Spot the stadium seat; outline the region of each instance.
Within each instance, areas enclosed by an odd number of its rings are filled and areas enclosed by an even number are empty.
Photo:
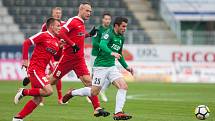
[[[51,8],[57,6],[62,7],[63,11],[63,20],[68,20],[68,18],[75,16],[78,12],[78,4],[84,0],[2,0],[3,5],[7,7],[8,7],[9,14],[13,16],[15,21],[19,26],[21,30],[25,33],[25,37],[29,37],[30,33],[34,33],[39,31],[41,29],[41,25],[45,22],[46,18],[50,16],[51,10]],[[93,25],[97,25],[101,23],[101,15],[102,15],[104,11],[110,11],[114,18],[117,16],[127,16],[129,20],[129,24],[128,28],[129,30],[138,29],[138,30],[142,29],[139,24],[139,23],[133,15],[133,13],[129,10],[127,6],[123,0],[94,0],[93,2],[92,0],[93,10],[93,14],[89,21],[86,22],[86,27],[88,31],[92,26]],[[11,18],[4,18],[10,21],[7,22],[11,21]],[[29,31],[33,31],[34,32],[29,32]]]

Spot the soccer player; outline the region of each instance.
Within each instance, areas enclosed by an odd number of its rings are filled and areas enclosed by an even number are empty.
[[[78,77],[83,83],[86,87],[91,86],[91,79],[89,71],[86,65],[85,59],[84,56],[84,40],[86,36],[93,36],[95,33],[94,29],[88,34],[86,34],[86,32],[84,22],[86,20],[88,20],[91,14],[92,10],[90,3],[86,2],[84,2],[80,4],[79,8],[78,15],[69,19],[63,26],[60,31],[59,36],[60,38],[65,40],[68,44],[63,47],[65,48],[63,52],[63,54],[59,62],[54,71],[50,76],[51,83],[54,84],[66,74],[72,70],[74,70],[74,71]],[[98,117],[99,116],[103,116],[105,117],[111,114],[100,107],[100,103],[97,96],[91,96],[90,98],[92,102],[92,104],[94,108],[94,116]]]
[[[62,16],[62,8],[60,7],[53,7],[51,10],[51,16],[54,18],[61,20]],[[56,88],[58,96],[58,104],[64,104],[66,103],[62,103],[62,83],[61,79],[57,82],[56,87]],[[49,65],[49,69],[47,70],[49,70],[48,74],[51,74],[53,72],[58,60],[55,60],[54,57],[53,57],[48,65]],[[25,79],[24,77],[23,84],[25,87],[29,82],[30,84],[30,81],[28,77],[26,77]],[[47,31],[46,23],[45,22],[42,26],[41,32],[43,32]],[[61,26],[62,26],[66,23],[65,21],[61,21]],[[43,101],[39,104],[42,106],[44,105],[43,102]]]
[[[35,110],[42,100],[43,97],[46,97],[52,95],[53,91],[52,87],[49,80],[46,77],[45,70],[47,65],[50,61],[53,56],[58,57],[59,51],[60,53],[59,46],[59,39],[55,36],[58,35],[61,27],[60,22],[60,20],[53,18],[49,18],[46,23],[47,27],[47,31],[45,32],[40,32],[25,40],[23,44],[23,65],[28,66],[27,70],[31,84],[32,89],[28,89],[20,88],[14,98],[14,103],[16,104],[25,96],[32,96],[33,98],[29,101],[27,103],[24,107],[13,119],[13,121],[21,121],[34,110]],[[29,67],[28,64],[28,50],[31,45],[36,45],[33,52],[30,62]]]
[[[94,62],[96,57],[97,57],[98,54],[100,49],[99,50],[100,39],[103,33],[107,30],[113,27],[109,24],[111,24],[111,19],[112,17],[110,13],[108,12],[104,12],[102,16],[102,23],[101,25],[97,27],[97,33],[95,37],[92,37],[92,45],[91,60],[91,67],[93,67]],[[107,81],[105,81],[105,83],[101,90],[99,94],[100,94],[101,97],[104,102],[107,102],[108,100],[107,96],[105,94],[105,89],[111,84]],[[93,74],[93,70],[92,68],[92,72]]]
[[[101,40],[99,45],[100,49],[100,50],[94,63],[94,71],[93,76],[92,87],[86,87],[79,89],[73,90],[75,89],[70,89],[67,93],[67,94],[63,96],[63,102],[67,102],[68,100],[74,96],[87,96],[98,95],[101,89],[105,82],[103,81],[108,81],[112,83],[113,85],[117,87],[118,90],[116,95],[116,99],[115,112],[113,116],[114,121],[115,120],[127,120],[133,117],[123,112],[123,108],[126,100],[126,95],[128,88],[127,84],[124,80],[122,75],[119,71],[115,65],[115,60],[116,58],[125,69],[133,74],[133,69],[127,65],[124,58],[122,54],[123,45],[124,41],[124,37],[123,35],[126,30],[128,21],[128,19],[123,17],[117,17],[114,22],[114,28],[108,30],[102,35]]]
[[[62,81],[61,79],[57,82],[56,86],[58,97],[58,104],[66,104],[62,102]],[[51,12],[51,16],[54,18],[59,19],[61,20],[62,16],[62,8],[58,7],[53,7],[55,8],[52,8]],[[53,57],[50,62],[49,65],[50,69],[49,67],[49,74],[51,74],[54,70],[54,69],[57,64],[59,60],[55,60],[54,57]],[[46,24],[45,22],[42,26],[41,32],[42,30],[42,32],[47,31]],[[66,23],[65,21],[61,21],[61,25],[62,26]]]

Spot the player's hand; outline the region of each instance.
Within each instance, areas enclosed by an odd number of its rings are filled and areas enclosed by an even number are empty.
[[[28,65],[28,60],[23,60],[23,63],[21,69],[25,68],[26,72],[27,71]]]
[[[112,52],[111,55],[118,59],[122,58],[121,57],[121,54],[114,52]]]
[[[60,48],[64,48],[62,47],[67,44],[66,43],[63,39],[60,39],[59,46]]]
[[[133,76],[134,72],[133,68],[129,67],[127,67],[126,70],[129,71]]]
[[[95,26],[93,26],[89,33],[90,38],[91,37],[96,35],[98,30],[97,30]]]
[[[72,47],[73,49],[73,53],[77,53],[80,49],[75,43]]]

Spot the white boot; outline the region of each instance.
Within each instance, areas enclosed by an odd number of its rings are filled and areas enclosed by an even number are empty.
[[[102,99],[102,101],[107,102],[108,100],[107,96],[106,96],[104,91],[102,91],[101,90],[100,95]]]
[[[13,120],[11,121],[23,121],[23,119],[13,118]]]
[[[22,94],[22,93],[24,89],[25,88],[20,88],[17,92],[17,93],[14,98],[14,103],[17,104],[18,104],[20,100],[24,97]]]

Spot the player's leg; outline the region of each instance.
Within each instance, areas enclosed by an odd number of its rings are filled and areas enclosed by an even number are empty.
[[[62,101],[62,80],[61,79],[57,82],[56,87],[56,88],[58,96],[58,102],[59,104],[63,104]]]
[[[115,85],[118,90],[116,95],[116,99],[115,112],[113,118],[115,120],[127,120],[133,117],[129,115],[124,113],[123,110],[123,108],[125,104],[126,100],[126,96],[128,88],[127,84],[124,80],[122,75],[116,67],[115,66],[111,69],[110,73],[109,77],[108,77],[111,81],[113,85]]]
[[[100,107],[100,103],[97,95],[98,95],[101,88],[101,85],[100,87],[98,86],[93,86],[91,91],[91,88],[90,88],[92,84],[88,69],[86,67],[82,66],[82,68],[75,68],[74,70],[79,78],[83,83],[86,87],[76,90],[74,90],[74,96],[78,95],[79,96],[89,96],[90,99],[94,108],[94,116],[104,116],[104,117],[109,115],[110,113],[106,111]],[[73,96],[71,92],[73,92],[71,89],[63,98],[63,102],[66,102],[67,101]],[[93,95],[95,96],[91,96],[91,92]]]
[[[28,89],[20,88],[14,98],[14,103],[17,104],[18,104],[19,101],[25,96],[41,96],[45,97],[50,96],[53,92],[52,86],[48,83],[51,83],[47,79],[45,75],[45,74],[38,72],[34,71],[34,73],[30,74],[30,77],[32,88]]]
[[[79,78],[86,87],[88,87],[92,86],[92,81],[89,70],[88,69],[85,62],[84,58],[82,59],[80,59],[79,62],[74,65],[74,71]],[[91,100],[94,110],[98,110],[96,109],[100,108],[100,102],[98,98],[98,96],[92,96],[88,98]]]
[[[101,90],[99,94],[101,97],[102,101],[107,102],[108,100],[108,99],[105,93],[106,89],[110,86],[111,83],[107,80],[103,83],[105,84],[103,85]]]
[[[23,119],[27,116],[33,112],[33,110],[35,110],[38,105],[39,105],[42,100],[42,97],[41,96],[37,96],[35,97],[31,100],[27,102],[23,109],[13,118],[13,121],[24,121],[21,119]]]
[[[59,80],[65,75],[72,70],[73,70],[73,61],[69,58],[71,57],[65,56],[63,55],[56,66],[53,72],[51,73],[53,74],[50,74],[49,78],[51,85],[57,84],[58,80]]]

